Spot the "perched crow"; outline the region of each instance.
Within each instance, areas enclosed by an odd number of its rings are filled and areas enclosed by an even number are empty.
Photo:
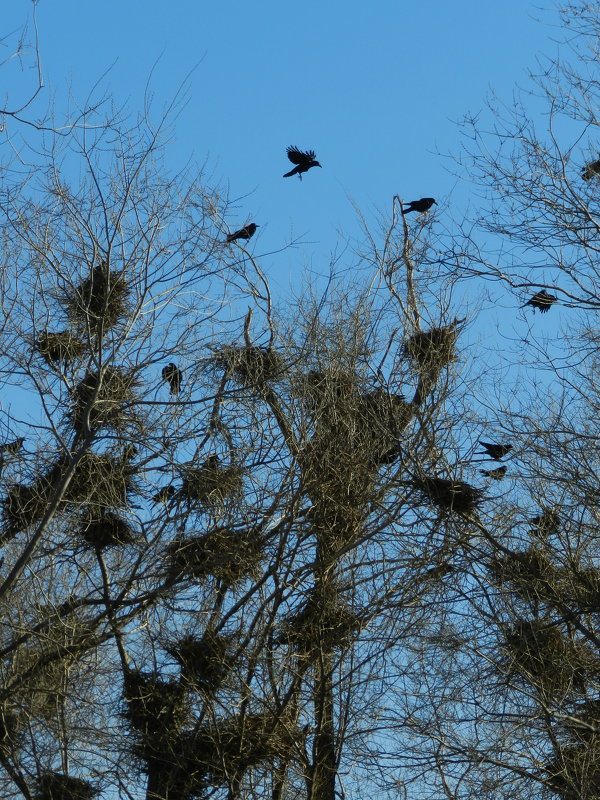
[[[543,313],[549,311],[550,307],[556,300],[556,296],[551,295],[544,290],[541,290],[529,299],[522,307],[522,308],[529,305]]]
[[[496,480],[500,480],[505,476],[507,469],[507,465],[502,466],[494,469],[488,470],[480,470],[480,473],[483,475]]]
[[[597,160],[586,164],[582,171],[581,176],[583,180],[588,181],[594,177],[600,176],[600,160]]]
[[[412,201],[409,203],[407,207],[402,210],[402,214],[406,214],[415,211],[421,213],[428,211],[436,202],[434,198],[426,197],[418,200]]]
[[[175,494],[175,489],[173,485],[169,485],[160,489],[159,492],[152,497],[152,503],[165,503]]]
[[[182,376],[181,370],[173,363],[170,363],[162,369],[162,377],[170,386],[170,395],[178,394],[181,388]]]
[[[311,168],[316,166],[321,167],[321,165],[316,159],[315,152],[311,150],[305,152],[301,151],[296,147],[291,146],[287,148],[287,155],[290,161],[296,165],[291,171],[283,175],[283,177],[288,177],[297,174],[302,181],[302,173],[306,172]]]
[[[22,447],[26,437],[20,437],[15,440],[11,442],[0,445],[0,452],[4,452],[8,453],[13,454],[17,453]]]
[[[258,225],[254,223],[250,223],[239,230],[227,236],[227,242],[230,243],[235,241],[239,239],[249,240],[254,234]]]
[[[479,444],[485,449],[487,455],[488,455],[494,460],[501,460],[513,448],[513,444],[498,444],[490,443],[479,440]]]

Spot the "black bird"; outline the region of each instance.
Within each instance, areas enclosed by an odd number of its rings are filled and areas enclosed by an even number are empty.
[[[588,181],[594,177],[600,176],[600,160],[597,160],[586,164],[582,171],[581,176],[583,180]]]
[[[483,475],[496,480],[501,480],[505,476],[507,469],[507,465],[502,466],[494,469],[488,470],[480,470],[480,473]]]
[[[26,437],[20,437],[15,440],[11,442],[0,445],[0,452],[4,452],[8,453],[13,454],[17,453],[22,447]]]
[[[316,166],[320,167],[322,166],[316,159],[315,151],[311,150],[305,152],[299,150],[297,147],[291,146],[287,148],[287,155],[289,160],[296,165],[291,171],[283,175],[283,177],[288,177],[297,174],[302,181],[302,173],[306,172],[311,168]]]
[[[239,230],[233,233],[228,235],[226,241],[229,243],[233,242],[239,239],[249,240],[254,234],[256,230],[259,225],[254,223],[250,223]]]
[[[549,536],[557,533],[561,522],[558,512],[553,509],[546,508],[542,510],[541,514],[529,519],[530,524],[535,525],[534,529],[529,531],[530,534],[541,536]]]
[[[531,297],[522,307],[523,308],[529,305],[543,313],[548,312],[551,306],[557,299],[557,297],[550,294],[543,290],[541,290]]]
[[[174,363],[170,363],[162,369],[162,377],[170,386],[170,395],[178,394],[181,388],[182,376],[182,372]]]
[[[175,494],[175,489],[173,485],[169,485],[160,489],[159,492],[152,497],[152,503],[167,503],[170,498]]]
[[[479,440],[479,444],[485,449],[487,455],[488,455],[494,460],[501,460],[513,448],[513,444],[498,444],[490,443]]]
[[[436,202],[434,198],[426,197],[418,200],[412,201],[409,203],[407,207],[402,210],[402,214],[406,214],[415,211],[421,213],[428,211]]]

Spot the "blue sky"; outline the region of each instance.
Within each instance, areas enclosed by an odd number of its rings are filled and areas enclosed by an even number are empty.
[[[276,288],[285,290],[291,277],[307,266],[318,274],[326,272],[330,255],[339,245],[339,230],[351,237],[357,230],[353,201],[368,215],[376,208],[388,209],[395,193],[408,200],[427,195],[453,203],[466,203],[470,186],[458,184],[441,154],[458,150],[460,134],[455,121],[467,113],[482,113],[489,88],[510,101],[515,83],[526,84],[526,69],[533,66],[536,53],[554,54],[553,29],[540,22],[537,3],[519,0],[496,3],[462,0],[453,3],[380,0],[372,2],[285,3],[268,0],[251,5],[234,0],[218,3],[106,0],[101,4],[67,0],[39,0],[37,5],[40,46],[46,85],[41,103],[51,105],[58,119],[68,104],[82,104],[97,81],[133,113],[140,112],[149,78],[157,115],[193,67],[187,104],[176,121],[174,138],[168,143],[169,161],[175,170],[193,159],[236,200],[230,222],[233,229],[251,220],[260,224],[257,253],[275,252],[291,237],[302,236],[306,246],[263,261]],[[324,169],[311,172],[302,181],[281,178],[289,166],[284,149],[291,144],[315,150]],[[9,97],[17,97],[32,76],[27,60],[14,59],[3,68],[3,88]],[[33,9],[30,0],[19,0],[3,10],[5,34],[19,27]],[[552,23],[557,15],[544,11],[541,18]]]

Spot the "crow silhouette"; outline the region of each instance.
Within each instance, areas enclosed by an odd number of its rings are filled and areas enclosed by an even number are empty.
[[[490,443],[479,440],[479,444],[485,449],[487,455],[488,455],[495,460],[501,460],[513,448],[513,444],[498,444]]]
[[[10,454],[14,454],[18,452],[22,447],[26,437],[20,437],[15,440],[11,442],[0,445],[0,452],[5,452]]]
[[[300,150],[296,147],[291,146],[287,148],[287,155],[289,160],[296,165],[291,171],[283,175],[283,177],[289,177],[297,174],[302,181],[302,173],[306,172],[311,168],[316,166],[320,167],[322,166],[316,159],[315,152],[311,150],[305,152]]]
[[[434,198],[426,197],[414,201],[410,201],[407,207],[402,210],[403,215],[407,214],[413,211],[420,213],[428,211],[436,202]]]
[[[171,484],[160,489],[152,498],[152,503],[167,503],[170,498],[175,494],[175,487]]]
[[[239,239],[249,240],[254,234],[258,225],[254,223],[250,223],[239,230],[227,236],[227,243],[231,243]]]
[[[501,480],[505,476],[508,466],[504,465],[497,468],[489,470],[480,470],[480,473],[483,475],[496,480]]]
[[[162,377],[170,386],[170,395],[178,394],[181,388],[182,376],[181,370],[173,363],[170,363],[162,369]]]
[[[586,164],[582,171],[581,176],[583,180],[588,181],[594,177],[600,176],[600,160],[597,160]]]
[[[543,313],[549,312],[550,306],[557,300],[556,296],[551,295],[544,290],[541,290],[531,297],[522,307],[523,308],[529,305]]]

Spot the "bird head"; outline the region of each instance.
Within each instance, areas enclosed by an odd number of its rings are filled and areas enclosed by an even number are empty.
[[[318,161],[314,161],[313,164],[313,166],[317,166],[322,168],[322,166]]]

